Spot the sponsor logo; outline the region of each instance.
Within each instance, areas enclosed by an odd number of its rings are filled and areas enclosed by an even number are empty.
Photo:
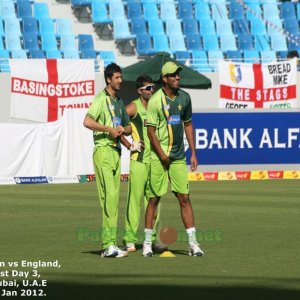
[[[181,120],[180,115],[172,115],[167,118],[167,123],[171,125],[176,125],[181,124]]]
[[[281,171],[268,171],[268,175],[269,179],[282,179],[283,177],[283,173],[285,172]]]
[[[209,181],[212,180],[218,180],[218,172],[205,172],[203,173],[204,179]]]
[[[48,177],[47,178],[49,183],[78,183],[79,181],[78,177],[76,176],[50,176]]]
[[[242,79],[242,74],[241,70],[240,65],[231,64],[229,65],[230,73],[230,77],[233,83],[234,83],[238,84]]]
[[[239,172],[235,172],[235,173],[237,180],[250,180],[251,174],[251,172],[249,171],[243,171]]]
[[[48,183],[48,180],[46,176],[38,176],[34,177],[14,177],[16,183],[19,184],[43,184]]]
[[[15,181],[13,177],[0,177],[0,185],[4,185],[15,184]]]
[[[113,125],[116,127],[121,125],[121,119],[119,117],[115,116],[113,118]]]

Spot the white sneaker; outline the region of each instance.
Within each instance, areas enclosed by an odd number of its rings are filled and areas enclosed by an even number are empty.
[[[118,258],[123,257],[127,257],[128,255],[127,251],[123,251],[116,246],[115,245],[111,245],[103,252],[101,256],[104,257]]]
[[[194,243],[189,243],[189,255],[192,256],[202,256],[204,255],[204,251],[200,248],[198,243],[196,242],[192,242]]]
[[[134,243],[127,243],[126,246],[126,251],[129,252],[136,252],[136,248]]]
[[[149,243],[144,242],[143,247],[143,256],[146,257],[151,257],[153,256],[152,245],[153,244]]]

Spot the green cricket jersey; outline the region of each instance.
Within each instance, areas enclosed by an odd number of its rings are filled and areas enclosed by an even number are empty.
[[[115,128],[120,125],[124,127],[128,126],[130,121],[125,109],[123,101],[119,98],[115,98],[109,95],[109,94],[105,89],[97,95],[88,110],[86,115],[88,115],[100,124],[103,125],[113,127]],[[109,133],[105,132],[94,131],[93,135],[94,139],[95,148],[103,146],[111,146],[121,151],[120,138],[115,139],[110,136]]]
[[[169,98],[162,89],[159,89],[149,100],[147,112],[148,126],[152,126],[156,128],[156,134],[163,150],[170,159],[181,159],[185,158],[184,143],[183,137],[184,135],[184,127],[183,123],[191,121],[192,117],[192,109],[191,100],[189,94],[179,88],[177,95],[173,100]],[[157,157],[156,153],[152,152],[152,157]]]
[[[144,151],[140,152],[135,152],[131,154],[131,159],[134,160],[145,163],[150,163],[150,152],[151,154],[150,142],[147,133],[147,112],[144,106],[139,98],[133,101],[133,102],[136,106],[136,114],[131,118],[132,134],[133,141],[138,141],[140,140],[144,141],[145,148]]]

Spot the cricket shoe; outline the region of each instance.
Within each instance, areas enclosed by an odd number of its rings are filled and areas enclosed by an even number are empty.
[[[146,257],[151,257],[153,256],[152,245],[153,244],[149,243],[144,242],[143,247],[143,256]]]
[[[191,242],[193,243],[189,243],[189,255],[192,256],[203,256],[204,254],[203,250],[200,249],[202,248],[200,248],[198,243],[196,242]]]
[[[127,243],[125,247],[127,252],[136,252],[136,248],[134,243]]]
[[[102,253],[102,257],[114,258],[118,258],[127,257],[128,255],[127,251],[123,251],[116,246],[115,245],[111,245]]]

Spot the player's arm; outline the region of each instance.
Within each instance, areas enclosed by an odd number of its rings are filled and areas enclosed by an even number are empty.
[[[147,133],[152,147],[160,159],[165,168],[168,169],[170,164],[170,162],[169,158],[162,149],[158,139],[156,135],[156,128],[153,126],[149,126],[148,124]]]
[[[191,152],[191,156],[190,163],[191,163],[190,167],[191,171],[195,171],[197,168],[198,162],[197,160],[195,146],[194,131],[192,123],[192,121],[189,121],[184,123],[184,127],[186,136],[189,146]]]
[[[95,121],[90,115],[86,115],[83,123],[84,127],[85,127],[91,130],[101,132],[106,132],[110,134],[113,138],[117,138],[118,137],[122,134],[121,130],[118,130],[112,127],[104,125],[102,125]]]

